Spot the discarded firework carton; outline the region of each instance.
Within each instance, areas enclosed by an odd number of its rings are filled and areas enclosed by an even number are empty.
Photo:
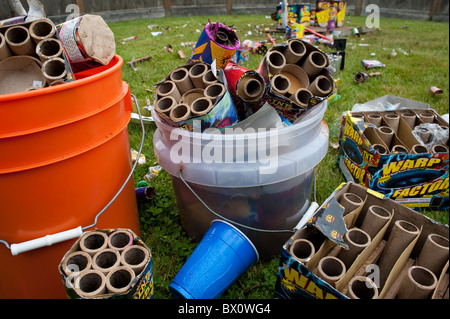
[[[299,230],[283,245],[275,289],[276,298],[291,299],[432,299],[441,299],[448,286],[448,249],[445,256],[445,247],[448,243],[449,230],[447,225],[440,224],[415,211],[361,185],[351,182],[340,185],[326,200],[311,219],[305,228]],[[427,291],[421,296],[408,294],[414,289],[409,289],[408,274],[418,268],[426,268],[431,280]],[[439,245],[431,245],[430,237],[434,238],[433,242],[440,241]],[[443,255],[438,246],[444,246]]]
[[[432,109],[398,109],[394,111],[372,111],[348,112],[343,117],[340,135],[340,151],[338,157],[338,165],[346,180],[353,181],[385,195],[395,201],[417,210],[449,210],[449,164],[448,141],[448,124]]]
[[[156,112],[163,121],[172,126],[184,128],[189,131],[194,131],[202,132],[208,129],[223,129],[237,122],[238,118],[231,95],[227,88],[227,83],[222,69],[214,69],[207,63],[195,61],[186,65],[176,68],[170,72],[168,76],[159,83],[155,85],[156,89],[155,100],[154,104]]]
[[[105,229],[85,232],[74,244],[70,250],[66,253],[58,267],[68,298],[73,299],[154,299],[152,258],[151,251],[139,237],[132,231],[128,229]]]
[[[336,86],[329,70],[328,71],[329,61],[327,55],[309,43],[300,39],[289,39],[288,41],[273,47],[269,50],[255,71],[260,73],[264,79],[268,87],[262,99],[274,107],[281,116],[293,124],[302,117],[305,113],[319,104],[329,99],[336,92]]]

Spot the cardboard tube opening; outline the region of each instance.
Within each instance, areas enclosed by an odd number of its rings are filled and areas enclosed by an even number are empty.
[[[206,114],[210,111],[213,106],[211,100],[205,97],[201,97],[203,98],[199,98],[192,103],[191,106],[191,111],[194,116],[201,116]]]
[[[395,132],[390,127],[386,126],[381,126],[378,128],[378,132],[381,138],[385,144],[389,147],[391,146],[392,140],[394,136]]]
[[[380,127],[382,121],[382,117],[378,114],[368,114],[367,117],[368,121],[376,126],[376,127]]]
[[[349,285],[349,297],[352,299],[378,299],[378,289],[376,285],[370,278],[361,276],[355,276],[350,280]]]
[[[127,231],[123,230],[117,230],[108,236],[108,246],[109,248],[119,250],[119,251],[124,249],[133,244],[133,237],[131,233]]]
[[[388,154],[388,151],[387,150],[383,145],[379,144],[374,144],[372,147],[379,153],[382,155],[384,155]]]
[[[408,270],[406,275],[402,282],[397,295],[397,299],[427,299],[431,296],[433,291],[437,285],[437,278],[431,271],[426,268],[419,266],[411,266]]]
[[[351,228],[344,236],[344,241],[348,244],[349,248],[348,250],[341,248],[339,255],[339,259],[344,263],[347,268],[350,268],[354,261],[357,257],[371,242],[371,237],[366,232],[361,229],[357,228]]]
[[[5,59],[11,56],[12,54],[10,49],[6,42],[6,40],[3,34],[1,32],[0,34],[0,62]]]
[[[176,85],[181,95],[194,88],[194,86],[189,76],[189,72],[186,68],[182,67],[176,69],[171,73],[170,78]]]
[[[175,99],[171,96],[165,96],[157,101],[155,109],[160,113],[164,114],[168,116],[169,116],[171,110],[177,103]]]
[[[207,72],[208,70],[208,66],[203,63],[199,63],[192,66],[189,71],[189,76],[195,88],[205,88],[205,83],[203,82],[203,78]]]
[[[64,60],[60,58],[53,58],[49,59],[44,62],[42,67],[42,71],[49,85],[54,81],[64,79],[67,74],[67,72]]]
[[[39,42],[36,48],[36,51],[41,61],[44,62],[49,59],[51,58],[60,57],[63,53],[63,47],[60,41],[52,38],[48,38],[50,39],[45,39]]]
[[[412,147],[411,154],[425,154],[429,152],[427,148],[427,147],[424,146],[419,144],[417,144]]]
[[[277,51],[270,51],[267,57],[267,63],[269,68],[269,72],[273,75],[279,74],[281,70],[286,64],[286,60],[284,56],[281,52]]]
[[[86,233],[81,237],[79,245],[81,250],[86,252],[90,255],[93,256],[99,251],[106,248],[107,246],[108,237],[105,233],[101,232],[93,231],[95,232],[88,232]]]
[[[333,86],[331,81],[328,77],[324,76],[320,75],[322,76],[319,76],[310,84],[308,88],[314,96],[324,97],[331,93]]]
[[[392,148],[391,153],[394,154],[394,153],[401,154],[408,154],[409,152],[407,148],[401,145],[396,145]]]
[[[424,244],[421,249],[416,261],[416,265],[424,267],[428,269],[434,273],[438,277],[440,276],[443,269],[449,258],[449,239],[437,234],[432,233],[427,236]]]
[[[80,296],[87,297],[94,297],[106,293],[106,277],[102,272],[94,270],[89,271],[84,273],[80,275],[77,279],[75,283],[75,289]]]
[[[53,37],[56,33],[56,28],[54,24],[50,21],[48,20],[38,20],[33,22],[32,22],[29,27],[29,31],[31,36],[36,44],[42,40],[46,38],[48,38]]]
[[[412,130],[415,127],[416,117],[417,116],[413,113],[409,112],[404,112],[406,113],[401,113],[401,115],[400,115],[407,123]]]
[[[177,101],[181,100],[181,95],[176,85],[173,81],[167,80],[166,80],[159,85],[156,90],[156,94],[160,97],[171,96]]]
[[[98,270],[104,273],[108,272],[115,267],[119,266],[120,264],[120,253],[115,249],[111,249],[107,248],[100,251],[95,254],[92,260],[92,265],[93,269]]]
[[[432,148],[432,152],[435,153],[448,153],[449,151],[448,147],[442,144],[437,144],[439,145],[434,145]]]
[[[109,273],[106,277],[106,286],[109,293],[121,294],[127,292],[135,277],[136,276],[133,270],[130,267],[122,266],[115,269]]]
[[[272,89],[282,95],[285,95],[289,90],[291,85],[289,80],[286,76],[281,74],[276,74],[271,80]]]
[[[147,264],[150,254],[146,248],[139,245],[133,245],[124,250],[121,255],[121,259],[122,265],[130,267],[134,271],[136,276],[140,274]]]
[[[289,64],[295,64],[299,62],[303,57],[306,54],[307,50],[305,45],[302,40],[298,40],[296,39],[289,42],[287,47],[284,53],[286,59],[286,63]]]
[[[344,193],[337,202],[344,207],[344,215],[345,215],[353,211],[357,208],[362,205],[363,201],[362,198],[357,195],[353,193]]]
[[[204,89],[200,88],[195,88],[193,89],[188,91],[184,94],[182,96],[179,102],[181,104],[186,104],[190,106],[193,102],[199,98],[204,97],[205,95]]]
[[[175,122],[180,122],[188,119],[191,115],[191,113],[189,105],[185,104],[179,104],[172,108],[172,110],[170,112],[170,118]]]
[[[328,283],[332,285],[341,278],[343,277],[346,272],[346,267],[343,262],[339,259],[333,256],[324,256],[319,262],[317,269],[317,273],[319,277]]]
[[[310,98],[314,97],[313,96],[313,95],[308,89],[302,88],[296,91],[294,95],[294,100],[297,105],[303,108],[306,108],[308,105]]]
[[[212,71],[213,70],[209,70],[204,74],[203,79],[203,80],[205,87],[214,83],[218,81],[216,77]]]
[[[298,260],[304,263],[308,261],[313,257],[315,253],[315,249],[313,244],[308,240],[304,239],[296,239],[292,244],[290,248],[290,251],[293,256]]]
[[[419,118],[425,123],[434,123],[435,116],[434,115],[434,114],[426,112],[424,112],[419,114]]]
[[[221,83],[217,82],[217,83],[210,85],[205,89],[205,96],[215,102],[217,98],[225,94],[226,93],[226,89],[224,85]]]
[[[364,231],[369,235],[372,240],[386,224],[389,220],[392,214],[383,207],[376,205],[370,205],[365,215],[360,228]]]
[[[239,97],[245,101],[255,101],[259,100],[262,96],[264,92],[264,81],[260,75],[254,74],[245,74],[238,81],[236,90]]]
[[[87,270],[91,268],[92,263],[92,259],[90,255],[87,253],[83,251],[75,251],[67,256],[63,263],[62,268],[64,272],[67,276],[69,276],[74,273],[80,273]]]
[[[8,28],[5,34],[5,38],[7,43],[11,50],[17,55],[34,55],[35,51],[35,46],[30,36],[28,29],[22,26],[16,26]]]
[[[318,74],[323,68],[327,66],[328,62],[328,60],[325,54],[319,51],[312,51],[305,60],[302,64],[301,68],[302,67],[308,75],[310,77],[312,77]]]

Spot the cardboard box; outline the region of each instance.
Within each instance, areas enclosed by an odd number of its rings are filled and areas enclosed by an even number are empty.
[[[76,241],[69,251],[66,253],[58,267],[59,272],[61,276],[63,284],[67,294],[68,298],[73,299],[153,299],[154,297],[153,272],[151,251],[139,237],[132,231],[128,229],[107,229],[103,230],[96,230],[103,233],[104,233],[108,236],[114,232],[117,231],[123,230],[132,234],[133,238],[133,245],[139,245],[149,252],[148,260],[142,271],[135,277],[126,293],[118,294],[111,294],[109,293],[91,298],[87,298],[79,295],[73,286],[77,275],[67,274],[63,269],[63,264],[67,257],[72,253],[80,250],[80,241],[82,237]]]
[[[333,192],[310,221],[307,227],[296,232],[283,246],[277,276],[275,291],[277,298],[292,299],[348,299],[348,284],[353,277],[363,275],[368,277],[375,276],[374,267],[379,260],[393,227],[394,223],[399,220],[404,220],[413,224],[419,229],[419,233],[399,256],[382,288],[378,292],[378,299],[391,299],[395,298],[400,287],[405,271],[412,265],[419,254],[428,235],[432,233],[448,238],[449,234],[448,226],[441,225],[425,216],[391,200],[378,193],[360,185],[350,182],[342,185]],[[390,219],[372,239],[370,244],[361,252],[347,270],[343,277],[332,286],[314,273],[320,259],[327,255],[338,256],[344,242],[342,228],[347,229],[360,226],[368,208],[373,205],[378,205],[392,212]],[[290,253],[290,248],[295,239],[306,238],[311,240],[317,248],[314,256],[304,263],[299,261]],[[433,293],[432,298],[442,298],[448,288],[448,261],[442,268],[437,287]],[[339,203],[343,195],[348,193],[357,195],[363,200],[363,204],[356,209],[346,211]]]
[[[346,180],[358,183],[383,194],[397,202],[417,210],[449,210],[449,192],[448,187],[449,181],[448,152],[437,153],[430,148],[433,143],[424,143],[418,135],[420,127],[431,127],[436,130],[434,137],[447,136],[448,140],[448,124],[432,109],[409,109],[401,108],[394,111],[373,111],[349,112],[343,116],[340,137],[340,151],[338,157],[338,165]],[[378,128],[384,126],[391,128],[394,132],[389,146]],[[428,147],[426,153],[415,154],[412,150],[417,144]],[[395,145],[399,145],[405,148],[408,152],[407,154],[394,153],[390,152]],[[399,121],[397,125],[386,122],[390,115],[399,115]],[[424,114],[432,116],[433,123],[425,124]],[[414,124],[408,124],[406,117],[409,113],[413,117]],[[381,118],[381,123],[376,123],[374,117]],[[441,139],[435,143],[449,143]],[[445,134],[445,126],[447,130]]]
[[[346,6],[347,2],[345,1],[316,1],[315,16],[316,26],[326,28],[328,25],[328,21],[333,20],[337,21],[335,27],[343,27],[345,19]]]

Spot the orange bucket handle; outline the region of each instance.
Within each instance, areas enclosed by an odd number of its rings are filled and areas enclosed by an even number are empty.
[[[121,193],[132,177],[138,163],[138,161],[136,160],[129,175],[117,193],[105,207],[96,215],[94,224],[84,227],[79,226],[79,227],[69,230],[35,239],[21,243],[9,245],[6,241],[0,239],[0,243],[5,244],[7,248],[11,250],[12,255],[15,256],[21,253],[51,245],[61,242],[79,237],[83,234],[83,231],[96,226],[98,219],[109,207],[117,198]],[[137,98],[132,93],[130,97],[132,97],[137,109],[142,130],[142,135],[141,144],[138,153],[137,158],[139,158],[142,152],[145,138],[145,128]]]

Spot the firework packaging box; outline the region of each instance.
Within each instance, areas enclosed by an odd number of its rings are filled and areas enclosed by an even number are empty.
[[[286,42],[275,46],[270,49],[260,63],[256,70],[265,80],[267,87],[266,92],[262,98],[263,102],[266,102],[274,107],[281,117],[293,124],[304,116],[307,112],[319,104],[328,100],[336,91],[336,85],[328,69],[329,63],[328,57],[320,50],[309,43],[300,39],[290,39]]]
[[[66,253],[58,267],[68,298],[73,299],[154,299],[152,256],[150,250],[141,239],[132,230],[119,228],[117,229],[110,229],[87,231],[76,241],[70,250]]]
[[[208,63],[194,61],[183,66],[176,68],[170,72],[168,76],[159,83],[155,85],[156,89],[155,100],[155,111],[164,122],[174,127],[180,127],[189,131],[203,132],[207,129],[222,129],[230,126],[234,124],[238,121],[237,111],[234,105],[233,100],[227,86],[226,78],[222,69],[213,69]]]
[[[356,182],[382,194],[399,203],[417,210],[449,210],[449,177],[448,124],[432,108],[426,109],[412,109],[400,108],[392,111],[367,111],[347,112],[343,117],[340,135],[340,151],[338,157],[338,165],[346,180]]]
[[[316,12],[315,10],[316,25],[320,27],[327,27],[329,21],[336,21],[336,27],[341,27],[344,25],[347,1],[316,1]]]
[[[331,194],[317,211],[305,227],[299,230],[283,245],[277,275],[275,290],[276,298],[289,299],[436,299],[442,298],[442,291],[448,289],[448,257],[448,227],[440,224],[415,211],[361,185],[350,182],[341,185]],[[429,289],[420,296],[408,294],[416,288],[409,289],[409,273],[419,268],[425,268],[431,279],[429,283],[418,286],[430,285]],[[439,246],[431,248],[429,237],[439,238]],[[426,263],[422,260],[432,252],[430,257]],[[439,256],[442,246],[443,254]]]
[[[212,65],[215,60],[217,68],[224,68],[234,55],[236,51],[240,47],[240,43],[239,39],[234,31],[225,24],[209,22],[205,27],[195,46],[188,62],[201,61]]]

